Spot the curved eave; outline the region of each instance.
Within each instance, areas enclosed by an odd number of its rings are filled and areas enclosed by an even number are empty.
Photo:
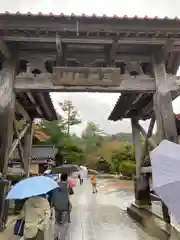
[[[148,113],[145,109],[148,104],[152,101],[152,92],[151,94],[133,93],[129,93],[127,94],[122,94],[119,98],[109,117],[108,116],[108,120],[116,121],[121,120],[124,118],[128,118],[137,117],[140,119],[141,119],[145,120],[149,118],[152,112],[151,111],[152,108],[150,106],[150,109]]]
[[[40,118],[45,119],[49,121],[57,120],[57,115],[55,110],[49,93],[45,92],[41,93],[37,93],[25,92],[23,93],[16,93],[16,97],[17,99],[27,112],[31,118],[31,119]]]
[[[108,120],[115,121],[121,120],[125,118],[127,119],[135,117],[140,120],[145,120],[150,119],[153,113],[153,93],[149,94],[145,93],[130,93],[126,94],[122,94],[117,101],[111,113],[108,118]],[[172,100],[174,100],[178,95],[179,97],[179,92],[173,92],[172,95]]]

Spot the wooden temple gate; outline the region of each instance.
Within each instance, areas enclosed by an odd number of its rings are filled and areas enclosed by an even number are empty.
[[[44,118],[52,121],[57,118],[49,95],[51,91],[64,92],[111,92],[122,93],[109,119],[115,121],[125,118],[131,118],[137,168],[136,173],[136,204],[150,204],[148,192],[140,194],[138,190],[142,174],[147,169],[142,166],[149,147],[156,147],[151,137],[155,119],[157,123],[159,141],[165,138],[177,143],[177,135],[172,106],[172,99],[179,95],[179,88],[180,82],[176,75],[180,60],[180,19],[149,19],[145,17],[145,19],[121,17],[74,16],[54,15],[53,14],[45,15],[41,13],[37,15],[16,13],[16,14],[5,13],[0,15],[0,62],[1,68],[0,91],[0,141],[1,145],[0,158],[0,170],[6,177],[9,157],[17,146],[27,177],[29,172],[28,168],[32,137],[32,121],[36,118]],[[13,120],[23,117],[26,121],[23,131],[19,134]],[[147,134],[138,121],[152,118]],[[1,192],[1,220],[5,193],[3,186]],[[144,150],[141,146],[140,132],[146,138]],[[164,215],[169,222],[168,212],[164,205]]]

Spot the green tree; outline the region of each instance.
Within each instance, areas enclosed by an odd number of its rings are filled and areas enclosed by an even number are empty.
[[[94,151],[101,147],[104,139],[103,136],[105,136],[104,132],[100,129],[100,127],[92,122],[88,122],[88,123],[85,129],[82,133],[82,138],[84,141],[84,149],[86,153],[91,153],[89,152]]]
[[[134,174],[135,176],[136,168],[136,163],[129,160],[125,160],[127,161],[123,161],[120,166],[120,169],[121,173],[127,176],[132,177]]]
[[[62,154],[64,157],[64,161],[68,163],[70,163],[83,164],[85,159],[84,156],[84,152],[80,145],[78,143],[74,142],[72,138],[67,136],[66,138],[65,136],[63,143]]]
[[[40,130],[47,134],[47,135],[51,137],[47,140],[40,143],[42,144],[49,145],[53,145],[57,147],[58,149],[58,154],[56,160],[57,165],[59,165],[63,163],[64,162],[82,164],[84,160],[84,153],[82,149],[79,144],[75,142],[73,137],[70,134],[69,137],[66,133],[66,127],[63,120],[58,120],[56,121],[51,121],[53,122],[46,121],[42,121],[38,126],[38,130]]]
[[[86,127],[84,131],[82,133],[82,137],[85,138],[89,138],[99,136],[103,136],[105,135],[103,131],[99,126],[99,125],[96,124],[92,122],[88,122]]]
[[[49,144],[51,144],[56,146],[60,146],[63,140],[65,133],[65,128],[63,124],[64,123],[60,123],[59,120],[53,121],[49,121],[43,120],[39,125],[39,130],[43,131],[45,133],[51,137],[44,143]]]
[[[63,103],[59,103],[60,106],[62,110],[65,114],[67,116],[63,117],[63,119],[64,123],[67,130],[67,134],[69,137],[70,133],[70,127],[77,124],[80,124],[81,122],[80,118],[77,111],[75,107],[73,106],[72,101],[68,100],[65,100]]]
[[[126,142],[121,142],[120,145],[119,149],[113,153],[112,158],[110,163],[111,165],[111,170],[114,172],[120,173],[121,172],[125,174],[128,167],[129,165],[129,169],[130,167],[132,172],[132,167],[133,169],[135,165],[134,150],[133,145]],[[127,174],[129,175],[129,173],[127,170]],[[135,170],[134,168],[133,171]],[[130,164],[131,163],[133,164]]]

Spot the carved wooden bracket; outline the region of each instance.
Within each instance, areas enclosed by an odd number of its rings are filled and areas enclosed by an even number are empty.
[[[126,65],[126,74],[128,74],[132,76],[135,76],[143,74],[143,72],[142,68],[140,64],[140,61],[129,61]]]

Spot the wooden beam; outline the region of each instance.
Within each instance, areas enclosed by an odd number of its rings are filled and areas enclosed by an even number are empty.
[[[132,38],[126,37],[122,37],[122,38],[118,40],[118,44],[133,44],[140,45],[144,44],[155,45],[162,45],[166,44],[167,40],[167,38],[158,38],[140,37],[136,37]],[[97,44],[103,45],[108,44],[112,44],[113,41],[112,38],[108,37],[104,38],[97,37],[93,38],[78,38],[80,37],[75,38],[71,37],[73,38],[62,38],[62,42],[64,43],[71,44],[94,44],[99,45]],[[2,38],[6,41],[25,42],[35,42],[50,43],[54,43],[56,42],[56,38],[54,37],[41,37],[43,36],[35,37],[13,36],[5,36]],[[180,41],[178,40],[176,40],[176,44],[180,43]]]
[[[132,132],[134,148],[135,153],[136,165],[136,179],[139,179],[140,178],[141,170],[141,162],[142,152],[141,139],[140,132],[138,126],[138,121],[135,119],[131,119]]]
[[[115,62],[116,56],[118,49],[119,46],[118,39],[115,39],[112,44],[110,49],[109,56],[109,66],[113,66],[113,65]]]
[[[23,130],[20,132],[17,139],[15,139],[10,150],[8,158],[9,159],[12,155],[17,146],[18,146],[19,142],[24,136],[28,129],[30,125],[31,124],[27,123]]]
[[[19,138],[19,134],[15,121],[13,123],[14,134],[18,141],[17,147],[18,149],[19,156],[21,160],[21,164],[24,169],[25,169],[25,165],[24,154],[23,147],[21,143],[21,139]]]
[[[161,201],[160,197],[158,195],[150,193],[151,199],[151,201],[157,201],[155,202],[160,201]]]
[[[17,99],[16,101],[16,111],[24,117],[27,121],[31,121],[31,118],[27,112],[24,108]]]
[[[148,148],[149,150],[148,145],[150,137],[151,138],[153,131],[155,123],[155,118],[154,113],[153,115],[150,122],[147,134],[145,139],[143,153],[142,152],[141,163],[141,167],[143,164],[143,162],[146,156],[148,156]],[[151,148],[152,148],[152,147],[150,144]]]
[[[2,14],[0,17],[0,29],[4,30],[8,29],[10,33],[15,29],[20,29],[25,32],[24,36],[29,30],[31,34],[33,33],[40,34],[42,29],[45,29],[44,34],[54,35],[54,33],[59,32],[59,33],[64,32],[64,33],[69,32],[77,36],[81,34],[81,32],[90,33],[100,33],[103,28],[105,33],[113,33],[127,35],[133,33],[137,35],[139,33],[144,36],[148,36],[148,34],[153,34],[155,38],[159,38],[161,33],[168,37],[168,32],[177,36],[179,32],[179,21],[175,19],[171,20],[152,19],[144,20],[146,19],[137,19],[133,18],[129,19],[127,17],[123,18],[111,18],[91,16],[90,17],[78,16],[58,16],[52,15],[46,16],[42,16],[30,14],[31,15],[21,14]],[[148,21],[148,28],[146,22],[146,21]],[[79,25],[77,32],[77,27]],[[153,36],[148,38],[153,38]],[[77,21],[79,24],[77,25]]]
[[[145,75],[141,75],[137,77],[135,77],[127,75],[120,75],[120,82],[118,86],[114,86],[108,85],[104,86],[100,84],[97,86],[90,85],[91,80],[89,80],[89,85],[73,86],[74,85],[69,86],[65,85],[58,84],[60,85],[54,85],[53,80],[53,75],[49,74],[44,74],[44,73],[34,77],[36,76],[26,74],[19,76],[16,77],[15,88],[16,92],[38,91],[57,92],[114,92],[116,93],[133,91],[138,92],[153,92],[156,90],[155,79]],[[180,82],[180,78],[175,76],[168,75],[168,79],[169,89],[171,91],[177,91],[179,90]],[[63,82],[67,81],[64,77]]]
[[[137,126],[139,129],[144,138],[147,138],[147,136],[146,132],[142,126],[138,123]],[[157,147],[157,144],[150,138],[148,138],[148,142],[151,147],[153,148]]]
[[[33,61],[38,59],[39,62],[44,62],[47,58],[47,60],[56,59],[56,48],[49,50],[39,48],[37,49],[37,43],[31,44],[31,48],[27,43],[20,52],[20,58],[23,59],[28,59],[28,61]],[[85,44],[86,48],[83,52],[81,48],[80,51],[76,48],[75,49],[71,51],[67,48],[66,61],[67,62],[73,59],[78,61],[83,64],[88,62],[93,64],[96,60],[98,61],[100,60],[106,62],[107,60],[103,51],[98,51],[89,50]],[[117,52],[115,56],[115,61],[120,62],[128,62],[129,60],[134,61],[151,62],[151,58],[152,57],[147,54],[133,54],[126,52],[128,53],[121,53]],[[87,55],[88,53],[88,57],[87,59]]]
[[[32,123],[31,121],[29,128],[28,128],[26,133],[24,137],[24,148],[23,146],[24,151],[24,155],[25,167],[25,171],[26,177],[29,177],[30,172],[31,156],[32,145],[33,135],[33,130]]]
[[[141,173],[152,173],[152,167],[150,166],[146,167],[142,167],[141,169]]]

